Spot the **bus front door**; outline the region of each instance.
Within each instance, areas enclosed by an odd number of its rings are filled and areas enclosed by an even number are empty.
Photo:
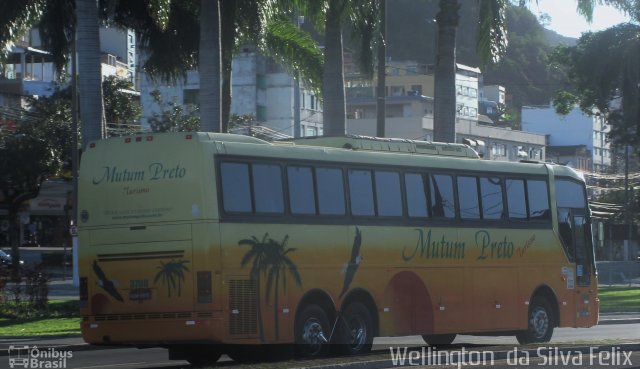
[[[596,325],[598,313],[596,298],[597,298],[597,290],[595,276],[595,267],[593,246],[589,221],[587,215],[584,211],[579,211],[573,210],[571,216],[572,225],[576,283],[575,289],[576,323],[577,327]]]

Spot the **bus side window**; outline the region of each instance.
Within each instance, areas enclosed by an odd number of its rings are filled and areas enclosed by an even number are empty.
[[[548,193],[547,182],[542,180],[527,180],[527,188],[529,203],[529,219],[536,220],[550,220],[550,215],[549,198]]]
[[[349,188],[351,211],[352,215],[357,216],[375,216],[372,184],[371,171],[367,170],[348,169]]]
[[[269,164],[252,164],[252,173],[255,210],[258,213],[284,213],[283,189],[281,169],[279,165]]]
[[[403,210],[399,173],[395,172],[381,171],[374,171],[375,179],[376,198],[377,208],[377,216],[403,216]]]
[[[503,218],[504,208],[502,190],[502,180],[498,177],[480,177],[481,198],[483,219],[487,219],[498,220]]]
[[[463,219],[480,219],[480,207],[478,195],[478,184],[477,177],[459,176],[457,177],[458,193],[458,201],[460,208],[460,217]]]
[[[252,203],[249,176],[249,164],[241,163],[222,162],[221,165],[221,179],[223,198],[223,207],[225,212],[243,212],[252,213]]]
[[[312,168],[308,167],[289,166],[287,169],[290,209],[291,213],[297,215],[316,215],[316,208],[314,188]]]
[[[406,201],[408,216],[412,218],[425,218],[429,217],[427,200],[429,197],[429,186],[425,179],[425,175],[413,173],[405,173],[405,183]]]
[[[345,215],[344,184],[342,170],[334,168],[316,168],[316,184],[318,203],[318,210],[321,215]]]
[[[522,220],[527,220],[527,212],[525,192],[524,184],[524,180],[518,179],[506,179],[506,188],[508,205],[508,209],[509,219]]]
[[[431,186],[430,190],[431,200],[431,213],[433,217],[442,217],[450,219],[455,218],[455,205],[453,185],[453,178],[449,175],[443,175],[435,174],[430,176],[430,182]]]

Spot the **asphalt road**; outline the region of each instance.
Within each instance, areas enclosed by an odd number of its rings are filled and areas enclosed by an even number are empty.
[[[526,362],[521,362],[517,368],[550,368],[571,367],[572,362],[568,362],[569,366],[563,364],[561,360],[581,360],[580,366],[573,362],[575,368],[640,368],[640,351],[624,353],[619,350],[611,354],[607,352],[603,358],[596,353],[592,355],[588,351],[580,353],[573,352],[573,356],[562,356],[554,355],[554,350],[559,344],[566,349],[570,347],[600,346],[605,343],[615,346],[622,343],[640,343],[640,324],[616,324],[598,326],[587,329],[562,328],[556,330],[552,342],[547,345],[538,353],[534,350]],[[166,350],[161,348],[143,349],[117,348],[72,352],[72,357],[67,358],[63,365],[67,368],[101,369],[126,368],[177,368],[190,367],[186,361],[170,361]],[[485,337],[459,336],[452,346],[440,350],[461,350],[462,346],[467,350],[498,353],[493,364],[483,367],[516,368],[515,363],[506,361],[504,355],[509,352],[513,352],[518,343],[511,337]],[[391,360],[389,348],[407,347],[419,347],[425,345],[419,336],[393,338],[383,337],[374,340],[374,348],[379,354],[371,359],[379,361],[374,365],[360,365],[360,369],[376,369],[393,366],[391,362],[384,363],[379,360]],[[327,362],[304,362],[272,363],[269,367],[284,367],[327,366]],[[224,355],[217,364],[223,367],[236,367],[238,366]],[[0,357],[0,367],[8,367],[9,357]],[[474,358],[469,358],[470,362],[461,367],[484,366],[471,364]],[[457,365],[434,365],[439,368],[451,368]],[[421,360],[412,362],[423,368]],[[405,365],[412,364],[406,360]],[[606,359],[603,363],[600,359]]]

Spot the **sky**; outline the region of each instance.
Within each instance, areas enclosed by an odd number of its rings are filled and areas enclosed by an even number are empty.
[[[529,9],[536,15],[543,13],[547,13],[551,18],[551,23],[547,27],[562,35],[570,37],[579,38],[582,32],[594,31],[599,31],[610,27],[617,24],[626,22],[630,20],[628,16],[609,6],[599,5],[595,7],[592,24],[589,24],[576,10],[576,0],[539,0],[530,2]]]

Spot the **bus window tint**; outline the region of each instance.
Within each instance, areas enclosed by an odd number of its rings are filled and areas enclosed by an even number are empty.
[[[253,186],[255,201],[255,211],[258,213],[284,213],[283,191],[281,171],[279,165],[267,164],[252,164]]]
[[[501,179],[497,177],[482,177],[480,180],[480,184],[482,204],[482,213],[483,219],[502,219],[504,210],[502,192]]]
[[[509,218],[519,220],[526,220],[527,218],[526,200],[524,186],[524,180],[508,179],[506,181],[506,189],[508,205]]]
[[[431,175],[431,186],[430,190],[431,200],[431,213],[433,217],[455,218],[455,207],[454,196],[453,181],[451,175]]]
[[[291,212],[293,214],[312,215],[316,214],[315,198],[314,191],[312,169],[309,167],[303,167],[291,166],[287,168],[288,181],[289,197]]]
[[[402,216],[402,204],[400,182],[400,178],[398,172],[375,171],[376,198],[378,215],[381,216]]]
[[[405,176],[405,182],[406,200],[407,210],[409,217],[428,217],[427,191],[429,187],[425,185],[423,174],[406,173]]]
[[[223,199],[223,207],[226,212],[252,212],[251,196],[249,176],[249,169],[248,164],[236,163],[221,163],[221,176]]]
[[[573,233],[571,225],[571,219],[569,210],[565,209],[558,209],[558,217],[559,233],[562,245],[564,248],[569,260],[573,262],[575,258],[574,250],[573,245]]]
[[[548,195],[548,190],[546,181],[538,180],[527,180],[527,188],[529,203],[529,219],[534,220],[546,220],[550,219],[550,213]]]
[[[345,215],[344,190],[343,178],[341,169],[325,168],[316,168],[316,184],[318,200],[319,213],[323,215]]]
[[[460,213],[460,217],[463,219],[480,219],[480,210],[478,196],[478,189],[476,177],[470,177],[460,176],[457,178]]]
[[[371,177],[371,172],[367,170],[361,170],[349,169],[348,172],[350,198],[352,215],[361,216],[371,216],[375,215],[374,211],[373,192]]]
[[[556,187],[556,202],[558,208],[576,208],[585,209],[587,206],[585,201],[586,197],[584,189],[584,185],[582,185],[577,182],[559,179],[556,179],[555,185]]]

